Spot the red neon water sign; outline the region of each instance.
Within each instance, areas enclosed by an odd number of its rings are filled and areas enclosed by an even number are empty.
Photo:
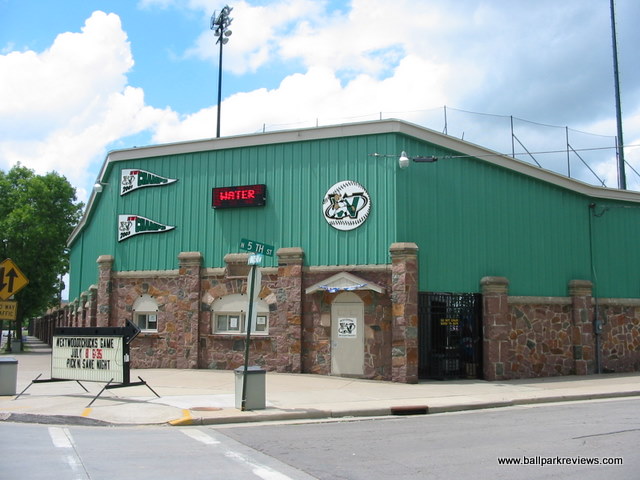
[[[262,184],[255,185],[224,187],[219,187],[213,188],[212,203],[213,208],[247,207],[258,206],[264,206],[266,203],[266,185]]]

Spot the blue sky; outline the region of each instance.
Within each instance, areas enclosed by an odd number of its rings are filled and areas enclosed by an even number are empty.
[[[394,117],[404,119],[506,153],[511,153],[510,115],[514,117],[517,138],[531,153],[566,149],[566,128],[570,128],[570,142],[610,188],[617,185],[614,144],[616,134],[609,2],[576,0],[395,0],[324,1],[320,0],[228,1],[233,9],[230,41],[224,48],[222,136]],[[6,170],[19,161],[40,173],[56,170],[68,178],[85,202],[108,151],[142,145],[215,137],[216,125],[218,48],[209,25],[211,14],[226,4],[215,0],[0,0],[0,168]],[[640,40],[640,1],[616,0],[626,160],[640,172],[640,67],[636,53]],[[542,167],[567,174],[566,154],[535,154]],[[570,166],[572,176],[591,183],[599,183],[576,156]],[[628,187],[640,191],[640,177],[627,169]]]

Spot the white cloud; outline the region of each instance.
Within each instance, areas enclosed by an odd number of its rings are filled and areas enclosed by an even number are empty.
[[[384,112],[415,110],[415,105],[430,104],[443,104],[445,96],[442,86],[437,80],[451,74],[445,66],[434,66],[416,56],[407,56],[400,63],[392,76],[380,81],[368,75],[362,74],[343,84],[332,69],[324,67],[312,67],[307,72],[294,74],[284,78],[278,88],[272,90],[262,89],[234,94],[223,101],[221,112],[221,135],[229,135],[260,131],[265,127],[269,130],[313,126],[318,122],[324,124],[345,122],[349,118],[353,121],[377,119]],[[160,143],[211,137],[216,125],[217,107],[212,107],[182,118],[172,117],[170,122],[159,127],[153,140]]]
[[[40,53],[32,51],[12,52],[0,58],[0,71],[5,72],[0,78],[0,166],[5,169],[19,162],[39,173],[55,170],[64,175],[75,185],[83,185],[91,181],[90,166],[103,160],[106,146],[119,138],[150,128],[170,113],[145,106],[143,90],[127,86],[126,73],[134,66],[129,43],[117,15],[94,12],[78,34],[70,32],[59,34],[49,49]],[[85,201],[87,191],[81,190],[78,196]]]
[[[289,30],[309,18],[321,18],[324,14],[324,2],[309,0],[282,0],[274,2],[270,2],[268,6],[253,6],[244,1],[234,2],[231,16],[233,20],[229,28],[232,32],[230,39],[234,48],[225,48],[224,55],[224,62],[225,70],[240,75],[250,72],[255,72],[270,61],[274,61],[279,53],[277,48],[281,41],[291,41]],[[193,47],[187,51],[185,55],[213,61],[218,61],[218,50],[212,30],[207,30],[198,37]],[[209,6],[212,2],[196,1],[191,1],[191,7],[201,9],[203,14],[210,15],[214,11]]]
[[[413,0],[352,0],[336,11],[333,3],[311,0],[279,0],[271,2],[228,2],[234,7],[231,40],[224,52],[224,84],[260,85],[261,73],[279,71],[276,88],[242,87],[222,101],[222,135],[231,135],[278,129],[375,119],[392,115],[443,131],[443,105],[502,115],[491,118],[449,109],[448,133],[509,154],[511,145],[508,115],[610,135],[614,135],[608,6],[574,1],[541,0],[533,3],[432,0],[428,2]],[[10,52],[0,58],[0,168],[20,162],[39,171],[58,170],[79,185],[93,183],[84,179],[102,163],[108,145],[140,132],[149,133],[159,143],[212,137],[216,127],[216,105],[208,106],[190,115],[145,106],[143,85],[129,86],[127,76],[134,64],[129,41],[117,15],[94,12],[79,33],[61,33],[46,51]],[[622,71],[629,114],[625,116],[626,143],[640,143],[640,94],[635,94],[639,67],[625,63]],[[211,0],[139,0],[139,8],[173,9],[206,19],[224,4]],[[518,133],[530,150],[549,150],[564,142],[564,128],[546,130],[517,124]],[[206,28],[183,55],[217,64],[218,53],[212,31]],[[608,185],[612,187],[610,152],[593,158]],[[627,149],[627,161],[640,168],[640,149]],[[628,44],[640,34],[622,29]],[[553,168],[563,173],[565,159],[553,162]],[[575,134],[576,146],[593,146]],[[622,2],[628,18],[631,7]],[[595,143],[609,145],[607,137]]]

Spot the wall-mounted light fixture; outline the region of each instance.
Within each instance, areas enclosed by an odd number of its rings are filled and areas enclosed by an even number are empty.
[[[439,157],[431,156],[421,156],[409,157],[405,151],[402,151],[400,155],[386,154],[382,154],[376,153],[370,154],[370,156],[379,157],[398,157],[398,164],[399,168],[404,169],[408,168],[411,161],[419,163],[432,163],[437,161]]]
[[[98,181],[94,184],[93,189],[92,189],[94,193],[101,193],[103,190],[103,186],[108,184],[104,183],[102,183]]]
[[[404,169],[408,167],[410,162],[405,151],[402,151],[398,161],[398,164],[401,169]]]

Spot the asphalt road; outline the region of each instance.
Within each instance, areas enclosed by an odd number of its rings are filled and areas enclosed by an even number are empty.
[[[204,427],[91,427],[6,423],[0,424],[0,479],[35,479],[222,479],[305,480],[310,478],[359,480],[420,479],[526,479],[637,480],[640,476],[640,419],[638,415],[640,399],[613,400],[508,408],[445,414],[312,423]],[[501,465],[504,460],[530,463],[526,465]],[[604,465],[609,460],[623,464]]]
[[[403,479],[535,479],[636,480],[640,478],[640,399],[584,402],[506,408],[445,414],[327,424],[225,429],[224,433],[240,442],[322,479],[376,480]],[[500,465],[500,461],[519,461],[528,465]],[[610,459],[623,464],[619,465],[601,465]],[[586,464],[599,461],[600,465]]]

